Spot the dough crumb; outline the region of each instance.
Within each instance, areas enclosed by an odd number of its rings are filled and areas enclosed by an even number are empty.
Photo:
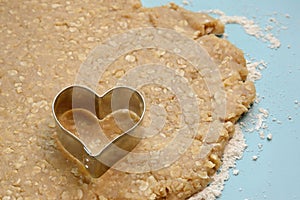
[[[259,158],[257,157],[259,156],[255,155],[253,157],[252,155],[252,160],[255,161]]]
[[[267,136],[267,140],[270,141],[272,140],[273,136],[272,134],[268,134]]]
[[[239,170],[238,169],[234,169],[233,171],[233,175],[235,175],[235,176],[239,175]]]

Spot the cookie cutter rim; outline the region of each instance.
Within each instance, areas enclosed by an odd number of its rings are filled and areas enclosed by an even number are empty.
[[[141,138],[136,137],[129,134],[135,130],[140,124],[145,114],[146,108],[145,100],[142,94],[137,90],[131,87],[127,86],[116,86],[111,88],[101,95],[99,95],[93,90],[86,86],[82,85],[70,85],[60,90],[55,96],[52,105],[52,113],[55,121],[62,133],[58,134],[58,139],[65,151],[67,151],[73,157],[79,161],[89,173],[92,177],[97,178],[101,176],[117,162],[128,154],[139,142]],[[139,115],[136,113],[139,117],[139,119],[132,127],[125,131],[105,145],[98,153],[92,154],[86,144],[78,137],[73,133],[65,128],[60,122],[58,118],[56,110],[56,106],[58,103],[59,97],[69,90],[72,90],[75,88],[79,88],[85,90],[94,95],[96,99],[101,99],[107,95],[115,90],[120,89],[128,89],[133,93],[137,95],[140,100],[141,114]],[[101,162],[101,156],[109,160],[109,165],[105,164]],[[114,153],[119,154],[114,156],[114,160],[107,157]],[[126,151],[120,151],[118,150],[123,147]],[[98,120],[99,120],[99,116],[95,116]],[[72,149],[72,147],[77,149]],[[71,91],[72,95],[73,91]]]

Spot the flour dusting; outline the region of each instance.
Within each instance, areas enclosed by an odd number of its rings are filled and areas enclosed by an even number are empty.
[[[222,191],[224,188],[224,182],[229,179],[230,175],[229,176],[230,169],[235,167],[236,165],[236,160],[241,159],[243,154],[243,152],[247,146],[245,141],[244,136],[238,123],[235,127],[235,133],[233,137],[229,142],[225,149],[223,159],[223,163],[219,173],[217,173],[213,176],[213,180],[214,180],[210,185],[201,192],[190,198],[190,200],[197,200],[202,199],[209,200],[213,200],[220,196]],[[235,174],[238,175],[238,172]]]
[[[221,22],[225,24],[237,24],[241,25],[247,34],[255,37],[260,40],[264,42],[268,42],[269,44],[268,46],[273,49],[278,49],[281,45],[281,43],[278,38],[277,38],[271,33],[272,27],[268,26],[264,29],[263,29],[257,24],[254,21],[247,18],[243,16],[227,16],[223,11],[217,10],[210,10],[206,12],[208,13],[218,15]]]
[[[249,113],[249,120],[246,122],[239,122],[236,126],[236,131],[233,137],[229,142],[225,149],[223,157],[223,163],[219,172],[213,176],[213,182],[201,192],[190,198],[192,200],[197,200],[201,199],[210,200],[214,200],[218,197],[220,197],[224,188],[225,181],[229,179],[230,175],[230,169],[234,167],[233,175],[239,175],[239,170],[235,168],[237,160],[242,158],[244,150],[247,146],[244,136],[241,129],[243,127],[244,132],[258,132],[260,138],[263,139],[267,138],[268,142],[272,140],[272,135],[270,132],[265,138],[265,131],[268,127],[266,121],[269,116],[268,110],[263,108],[259,108],[256,114]],[[270,49],[278,49],[281,45],[280,40],[271,33],[273,27],[269,25],[266,28],[262,28],[252,20],[249,19],[243,16],[226,16],[224,12],[219,10],[209,10],[207,13],[218,15],[221,22],[225,24],[237,24],[241,25],[247,34],[256,38],[263,42],[267,42]],[[246,65],[249,72],[247,79],[251,81],[256,81],[262,78],[261,71],[267,67],[267,63],[262,60],[258,61],[252,60],[247,60]],[[255,155],[251,157],[254,162],[260,157]],[[259,94],[257,95],[256,104],[260,102]],[[271,18],[270,22],[277,22],[276,19]],[[262,151],[262,145],[258,144],[260,151]]]
[[[261,79],[261,71],[267,67],[267,66],[266,62],[262,60],[260,61],[248,61],[248,59],[246,64],[249,72],[247,79],[251,81],[255,81]]]

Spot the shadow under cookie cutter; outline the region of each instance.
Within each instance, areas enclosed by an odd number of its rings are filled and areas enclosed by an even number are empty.
[[[142,95],[136,90],[132,88],[123,86],[113,88],[109,90],[101,96],[100,96],[92,90],[84,86],[76,85],[72,85],[61,90],[56,96],[53,101],[52,110],[54,118],[61,131],[59,132],[58,137],[59,141],[66,150],[83,165],[92,177],[97,178],[102,175],[117,162],[133,150],[140,141],[142,137],[138,137],[137,128],[142,120],[145,112],[145,101]],[[109,115],[113,120],[112,130],[124,130],[116,137],[109,141],[107,137],[102,133],[94,133],[102,129],[98,122]],[[96,135],[96,138],[88,139],[83,139],[79,136],[83,133],[86,135]],[[95,149],[91,144],[100,139],[105,141],[100,141],[100,145],[96,145]],[[67,115],[71,116],[72,120],[63,118]],[[72,122],[70,126],[66,126],[70,122]],[[86,131],[86,128],[91,129]]]

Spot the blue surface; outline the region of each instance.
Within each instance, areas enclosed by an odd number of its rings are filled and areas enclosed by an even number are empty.
[[[274,35],[281,41],[281,47],[277,50],[268,48],[268,44],[260,41],[246,34],[240,26],[236,25],[226,25],[226,32],[229,36],[229,40],[244,51],[247,57],[267,62],[267,68],[262,71],[263,78],[256,82],[257,93],[261,96],[262,100],[252,108],[251,112],[255,113],[260,108],[265,108],[269,111],[270,115],[267,119],[266,123],[269,127],[265,130],[265,134],[271,133],[273,137],[272,141],[262,140],[257,133],[245,133],[248,146],[243,158],[237,163],[237,167],[240,171],[239,176],[232,176],[227,182],[220,200],[262,200],[266,199],[275,200],[300,200],[300,172],[299,168],[300,164],[300,104],[295,103],[296,100],[300,102],[300,56],[300,41],[297,35],[300,31],[300,1],[296,0],[283,1],[271,0],[200,0],[194,0],[185,8],[195,11],[214,9],[218,9],[231,16],[233,15],[244,16],[255,21],[260,27],[264,27],[270,23],[269,19],[274,18],[278,21],[280,26],[284,26],[289,28],[285,30],[278,28],[273,31]],[[170,1],[164,1],[142,0],[143,5],[147,7],[159,6],[167,3]],[[252,160],[252,155],[259,155],[257,162]],[[259,150],[258,146],[259,142],[263,145],[263,149]],[[250,120],[250,114],[244,118],[244,121]],[[183,1],[172,1],[180,5]],[[291,18],[285,17],[287,13]]]

